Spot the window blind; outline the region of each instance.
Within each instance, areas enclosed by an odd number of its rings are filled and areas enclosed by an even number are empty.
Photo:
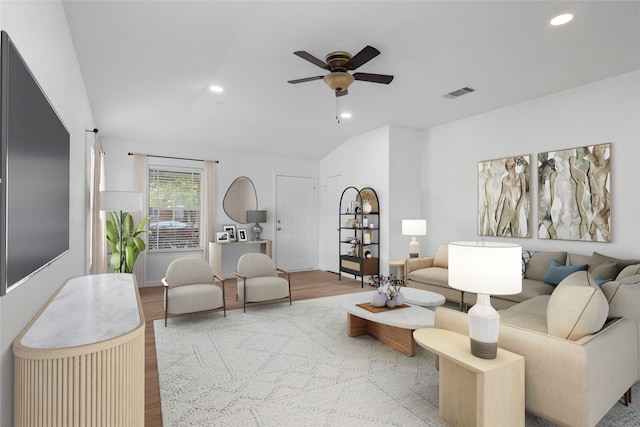
[[[201,228],[202,170],[173,170],[168,168],[149,167],[149,188],[149,240],[148,251],[202,248],[200,228]]]

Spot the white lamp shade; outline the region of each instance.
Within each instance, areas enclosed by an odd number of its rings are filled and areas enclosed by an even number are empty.
[[[448,284],[453,288],[467,292],[482,294],[505,295],[520,293],[522,289],[522,276],[521,263],[522,251],[520,245],[500,242],[475,242],[451,242],[448,246]]]
[[[134,212],[142,210],[142,193],[138,192],[122,191],[102,191],[100,194],[100,209],[107,211],[121,211]]]
[[[427,221],[423,219],[402,219],[402,234],[408,236],[425,236],[427,233]]]

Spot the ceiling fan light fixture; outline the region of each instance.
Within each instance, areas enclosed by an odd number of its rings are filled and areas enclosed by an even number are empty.
[[[350,74],[346,72],[332,72],[327,75],[324,78],[325,83],[334,91],[342,91],[347,90],[350,84],[354,81],[354,77]]]

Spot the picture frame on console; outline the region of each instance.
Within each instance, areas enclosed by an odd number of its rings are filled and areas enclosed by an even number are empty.
[[[244,242],[248,241],[247,232],[247,230],[245,229],[238,229],[237,232],[237,237],[239,242]]]
[[[236,232],[236,226],[234,225],[224,225],[223,228],[223,230],[229,233],[229,241],[237,241]]]
[[[229,232],[225,231],[221,231],[223,232],[216,232],[216,242],[222,243],[226,243],[230,241],[229,234]]]
[[[531,238],[531,210],[530,195],[531,155],[519,155],[506,158],[482,161],[478,162],[477,170],[478,188],[478,235],[483,236],[516,237],[523,238]]]

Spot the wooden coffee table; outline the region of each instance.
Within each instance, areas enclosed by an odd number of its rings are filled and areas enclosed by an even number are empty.
[[[415,356],[416,343],[413,337],[413,330],[434,326],[434,312],[422,306],[411,304],[404,308],[399,308],[375,313],[360,307],[356,304],[369,303],[376,291],[364,292],[345,295],[340,300],[340,306],[347,311],[347,328],[348,336],[353,337],[368,334],[389,346],[409,356]],[[431,299],[433,305],[439,305],[445,302],[443,296],[431,292],[419,290],[418,291],[434,295]],[[422,303],[427,302],[428,295],[422,295]],[[407,301],[408,295],[404,295]]]

